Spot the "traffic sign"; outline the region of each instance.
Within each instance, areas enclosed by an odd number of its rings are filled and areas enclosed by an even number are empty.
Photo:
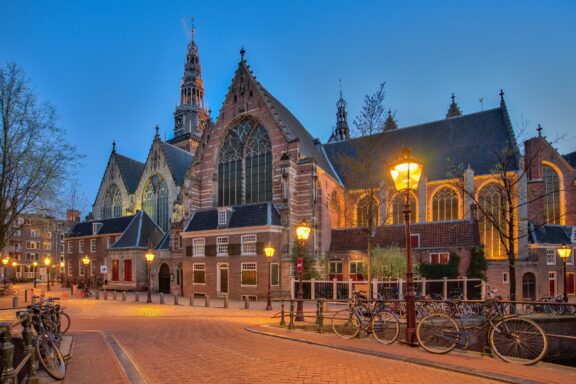
[[[107,273],[107,266],[105,265],[101,265],[100,268],[100,273],[104,274]]]

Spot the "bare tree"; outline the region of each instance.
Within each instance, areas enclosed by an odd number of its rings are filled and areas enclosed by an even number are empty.
[[[57,126],[57,118],[55,108],[46,103],[39,103],[35,94],[29,87],[29,82],[24,73],[15,63],[9,63],[0,68],[0,104],[2,124],[2,134],[0,138],[0,249],[3,249],[14,228],[13,224],[19,214],[51,205],[51,201],[58,195],[64,180],[69,176],[80,156],[74,146],[66,143],[64,130]]]

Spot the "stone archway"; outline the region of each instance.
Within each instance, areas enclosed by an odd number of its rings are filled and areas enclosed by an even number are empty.
[[[159,292],[166,293],[170,293],[170,289],[171,275],[169,266],[165,263],[164,263],[160,266],[158,276],[158,286]]]

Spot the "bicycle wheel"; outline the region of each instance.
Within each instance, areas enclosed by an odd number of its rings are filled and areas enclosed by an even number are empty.
[[[385,344],[390,344],[394,342],[398,338],[400,328],[399,323],[395,316],[391,313],[387,311],[383,311],[378,313],[373,317],[371,326],[375,339],[379,342]]]
[[[60,315],[60,332],[61,334],[65,334],[69,329],[71,325],[71,320],[70,316],[66,313],[65,312],[61,312]]]
[[[58,348],[47,334],[39,335],[36,340],[36,353],[40,364],[45,371],[53,378],[57,380],[62,380],[65,376],[66,366],[62,354]]]
[[[332,328],[335,333],[342,338],[349,339],[355,337],[359,332],[361,323],[359,318],[351,310],[345,309],[335,313],[332,318]]]
[[[436,313],[425,317],[417,324],[416,335],[421,346],[427,351],[432,353],[441,354],[446,353],[454,349],[457,341],[460,337],[458,325],[452,318],[444,314]]]
[[[503,319],[494,325],[489,331],[489,342],[492,349],[497,356],[503,360],[508,362],[529,365],[533,364],[541,360],[546,354],[548,347],[547,337],[541,327],[531,320],[514,317]]]

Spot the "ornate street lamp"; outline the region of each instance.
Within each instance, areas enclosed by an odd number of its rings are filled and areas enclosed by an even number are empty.
[[[296,316],[295,320],[300,321],[304,321],[303,308],[303,287],[302,283],[303,261],[304,249],[305,243],[309,236],[311,229],[307,224],[304,219],[301,224],[296,228],[296,233],[298,241],[299,247],[299,254],[300,256],[298,260],[297,267],[299,278],[299,286],[297,296],[297,309]]]
[[[86,299],[88,296],[88,280],[89,266],[91,261],[89,257],[86,255],[82,258],[82,262],[84,266],[85,272],[84,270],[85,277],[84,296]]]
[[[61,285],[62,286],[63,286],[64,276],[64,263],[62,260],[60,263]]]
[[[4,268],[4,279],[3,284],[5,288],[6,286],[6,282],[7,266],[9,262],[9,258],[7,257],[6,257],[2,259],[2,263]]]
[[[37,276],[37,271],[38,263],[39,262],[35,261],[32,263],[34,270],[34,280],[33,285],[35,289],[37,286],[37,280],[36,282]]]
[[[265,247],[264,251],[267,259],[268,259],[269,269],[268,289],[267,296],[267,303],[266,310],[272,310],[271,299],[271,276],[272,278],[271,271],[271,262],[275,252],[275,248],[272,247],[270,243]]]
[[[416,329],[416,322],[415,299],[413,273],[411,249],[410,214],[411,213],[409,201],[410,195],[410,190],[416,190],[422,173],[423,165],[414,159],[411,154],[409,148],[404,148],[402,152],[402,157],[390,166],[390,173],[396,189],[399,193],[403,191],[406,193],[403,212],[404,213],[406,253],[407,262],[406,283],[406,292],[405,297],[407,309],[407,322],[405,340],[407,344],[416,345],[415,333]]]
[[[145,255],[145,256],[147,263],[148,269],[147,267],[148,277],[148,286],[147,299],[147,303],[152,303],[151,292],[151,266],[153,261],[155,257],[155,253],[150,248]]]
[[[563,285],[564,285],[563,298],[564,302],[568,302],[567,285],[567,278],[566,265],[567,261],[570,257],[571,253],[571,249],[565,244],[564,244],[559,248],[557,250],[558,254],[562,260],[563,262],[563,272],[564,276]]]
[[[49,291],[51,290],[50,283],[50,277],[49,275],[50,271],[49,266],[50,268],[51,261],[50,257],[45,257],[44,259],[44,263],[46,267],[47,277],[47,291]]]

